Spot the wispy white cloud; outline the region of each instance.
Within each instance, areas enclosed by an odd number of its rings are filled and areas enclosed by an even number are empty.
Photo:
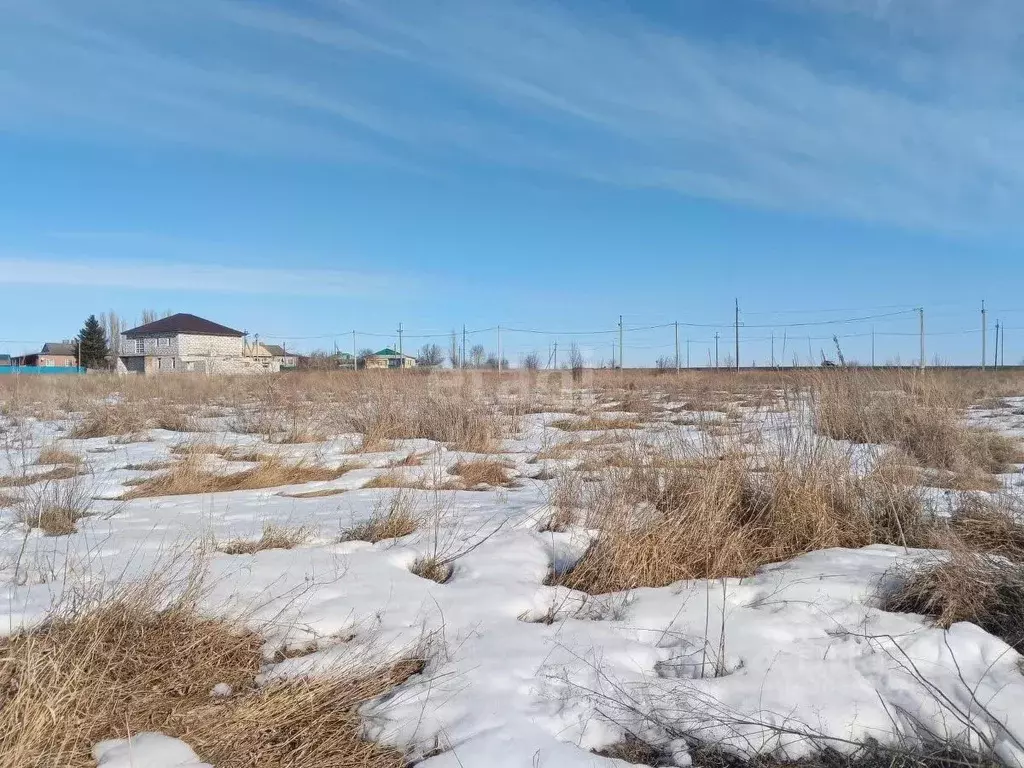
[[[0,253],[0,285],[59,285],[89,288],[130,289],[151,292],[169,291],[177,293],[270,294],[281,296],[377,296],[382,289],[393,291],[408,287],[408,281],[399,283],[383,275],[351,271],[228,266],[212,264],[176,263],[121,260],[104,260]]]
[[[958,0],[735,0],[736,9],[753,8],[769,16],[772,35],[711,35],[686,22],[661,27],[607,3],[563,4],[501,0],[392,0],[313,0],[259,4],[234,0],[187,0],[156,6],[121,0],[0,0],[0,127],[67,133],[71,125],[91,136],[176,141],[227,151],[282,154],[344,162],[385,162],[418,167],[513,167],[625,186],[654,187],[764,207],[869,220],[934,230],[1018,231],[1017,201],[1024,196],[1024,87],[1018,76],[1023,54],[1015,31],[1024,23],[1024,5],[1013,0],[975,0],[968,14]]]

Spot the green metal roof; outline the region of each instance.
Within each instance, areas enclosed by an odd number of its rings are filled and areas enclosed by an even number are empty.
[[[390,348],[385,348],[375,353],[376,356],[399,356],[398,352]]]

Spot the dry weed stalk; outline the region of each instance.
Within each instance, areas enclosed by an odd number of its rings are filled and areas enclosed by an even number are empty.
[[[263,526],[261,537],[255,540],[237,539],[226,542],[219,548],[222,553],[230,555],[249,555],[272,549],[292,549],[302,544],[310,538],[311,533],[306,527],[299,527],[291,528],[275,524],[268,523]]]

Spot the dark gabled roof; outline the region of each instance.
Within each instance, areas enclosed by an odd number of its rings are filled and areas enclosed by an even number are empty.
[[[45,343],[40,354],[45,354],[61,356],[75,356],[77,353],[77,346],[73,343]]]
[[[271,356],[276,357],[283,357],[288,356],[286,352],[282,346],[278,345],[263,344],[262,346],[269,352]]]
[[[221,336],[242,337],[244,333],[191,314],[180,313],[128,330],[123,334],[127,337],[140,336],[154,334],[170,334],[179,333],[214,336]]]

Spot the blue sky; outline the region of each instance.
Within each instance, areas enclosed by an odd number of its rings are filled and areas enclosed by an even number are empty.
[[[116,0],[0,0],[0,350],[16,352],[74,334],[86,314],[113,309],[133,321],[146,308],[192,312],[303,349],[350,343],[355,328],[359,347],[391,344],[399,321],[416,337],[463,327],[544,330],[553,334],[503,333],[506,357],[578,341],[594,361],[610,357],[614,333],[571,336],[574,331],[611,331],[622,313],[627,328],[679,323],[731,324],[734,296],[743,309],[743,363],[769,361],[771,335],[787,336],[787,356],[830,349],[838,332],[847,356],[867,360],[874,326],[877,359],[917,357],[916,314],[816,327],[796,323],[875,316],[925,306],[929,354],[960,363],[978,359],[981,298],[1008,325],[1007,361],[1024,355],[1020,202],[1024,197],[1023,5],[1015,0],[951,0],[587,0],[535,2],[531,0],[182,0],[161,4]],[[674,352],[673,327],[627,332],[626,363],[644,364]],[[683,326],[694,364],[706,359],[716,328]],[[496,331],[473,338],[495,348]]]

